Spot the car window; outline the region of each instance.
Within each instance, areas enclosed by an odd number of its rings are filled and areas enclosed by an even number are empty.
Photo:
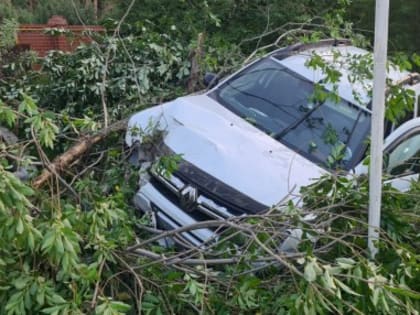
[[[296,152],[316,163],[328,169],[343,169],[348,170],[359,162],[363,155],[370,126],[370,113],[364,109],[357,106],[339,97],[335,99],[329,98],[321,102],[314,99],[314,83],[301,76],[285,66],[271,59],[263,59],[238,74],[223,84],[210,95],[223,105]]]
[[[420,134],[416,134],[404,140],[400,143],[392,150],[387,154],[386,168],[386,172],[391,175],[396,176],[401,176],[420,172]]]

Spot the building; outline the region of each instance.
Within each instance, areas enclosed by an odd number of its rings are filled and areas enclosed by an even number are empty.
[[[66,52],[74,51],[81,43],[88,43],[93,40],[89,34],[96,33],[102,33],[106,31],[102,26],[94,25],[69,25],[66,19],[61,16],[54,15],[48,20],[47,24],[21,24],[18,29],[17,38],[17,50],[31,50],[36,52],[39,57],[44,57],[50,50],[58,50]]]

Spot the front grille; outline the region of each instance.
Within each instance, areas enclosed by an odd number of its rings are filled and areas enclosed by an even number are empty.
[[[173,191],[165,184],[160,180],[154,176],[151,179],[150,183],[163,195],[172,203],[179,208],[185,211],[180,203],[178,195]],[[192,211],[188,213],[192,217],[197,221],[203,221],[207,220],[214,219],[214,217],[211,217],[199,211]]]
[[[216,219],[225,219],[234,216],[240,215],[240,214],[217,204],[208,197],[203,190],[195,186],[191,186],[173,175],[169,179],[151,169],[151,178],[150,183],[163,195],[172,203],[179,208],[186,212],[197,221],[211,220]],[[197,193],[193,204],[186,208],[182,201],[182,192],[187,187],[193,187]]]
[[[268,206],[264,205],[239,191],[216,178],[192,164],[186,161],[182,161],[179,165],[178,169],[173,174],[179,179],[186,184],[197,188],[201,194],[221,207],[229,210],[233,215],[252,214],[260,213],[268,209]]]

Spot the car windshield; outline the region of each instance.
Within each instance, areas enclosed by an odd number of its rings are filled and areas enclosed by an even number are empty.
[[[341,98],[328,98],[322,102],[314,100],[314,83],[302,77],[271,58],[266,58],[244,70],[223,84],[209,95],[223,105],[290,148],[314,162],[328,169],[335,169],[339,168],[348,170],[357,164],[363,156],[366,146],[366,140],[370,127],[370,113],[364,109],[354,105]]]

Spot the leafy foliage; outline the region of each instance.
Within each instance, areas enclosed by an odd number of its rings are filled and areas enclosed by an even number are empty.
[[[92,24],[96,22],[95,9],[92,1],[81,1],[77,0],[73,1],[55,0],[30,0],[26,1],[18,0],[0,0],[0,21],[4,19],[15,19],[21,23],[46,24],[49,18],[53,15],[63,15],[70,24]],[[112,1],[101,1],[103,10],[97,11],[98,18],[108,13],[108,12],[112,7]]]
[[[397,313],[418,314],[420,286],[418,216],[420,186],[416,181],[407,195],[385,186],[381,243],[376,261],[367,260],[366,243],[368,189],[365,179],[336,176],[325,177],[303,190],[303,206],[298,208],[291,204],[271,209],[267,215],[236,218],[223,227],[221,239],[206,250],[201,248],[183,251],[161,247],[155,242],[149,242],[152,230],[143,225],[149,218],[139,218],[131,203],[138,181],[137,170],[126,164],[121,134],[113,134],[101,145],[93,146],[90,152],[43,188],[35,191],[28,182],[19,180],[15,175],[24,167],[31,178],[50,165],[49,161],[70,147],[76,139],[101,129],[104,102],[112,121],[140,109],[183,94],[190,71],[190,54],[197,44],[192,38],[204,29],[210,35],[200,69],[228,73],[243,61],[243,53],[272,40],[271,36],[243,42],[240,48],[230,42],[240,43],[244,38],[291,20],[306,21],[317,12],[333,4],[339,11],[330,11],[321,19],[327,28],[321,31],[304,29],[302,41],[312,41],[330,34],[349,33],[351,28],[342,17],[342,7],[349,1],[262,1],[144,1],[137,3],[143,10],[133,9],[128,18],[133,24],[123,26],[120,34],[130,36],[96,38],[97,42],[81,47],[73,54],[53,52],[41,61],[27,55],[3,62],[0,86],[0,122],[17,133],[21,141],[11,146],[0,143],[0,314],[7,314],[194,314],[393,314]],[[398,121],[412,105],[412,94],[391,85],[389,119]],[[366,55],[350,62],[353,72],[352,82],[359,82],[371,75],[372,59]],[[299,252],[286,254],[277,248],[291,230],[302,230]],[[341,77],[340,69],[327,64],[315,56],[310,65],[329,74],[326,83],[335,85]],[[167,175],[177,167],[178,156],[160,158],[157,165],[159,171]],[[329,144],[337,141],[333,129],[323,135]],[[339,160],[344,148],[336,146],[331,162]],[[317,98],[334,97],[319,85]],[[143,243],[141,248],[148,256],[126,248]],[[42,66],[39,71],[32,71],[34,62]],[[124,9],[129,2],[123,0],[120,4]],[[296,37],[290,36],[284,42],[294,41]],[[317,214],[309,220],[307,214]],[[219,264],[232,258],[229,264]],[[114,28],[115,21],[107,21]]]

